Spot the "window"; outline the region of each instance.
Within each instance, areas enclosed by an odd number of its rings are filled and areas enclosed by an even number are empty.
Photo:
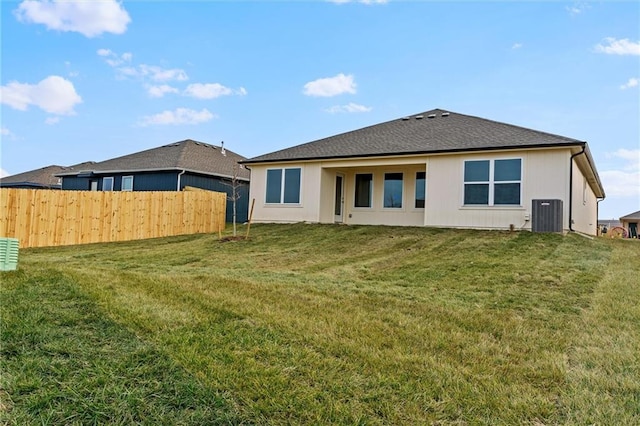
[[[521,159],[502,159],[500,160],[481,160],[465,161],[464,166],[464,205],[520,205],[521,191]]]
[[[133,176],[124,176],[122,177],[121,190],[124,191],[133,191]]]
[[[384,197],[383,206],[386,208],[402,208],[403,190],[403,173],[385,173],[384,178]]]
[[[301,172],[301,168],[291,168],[289,169],[271,169],[267,170],[266,197],[266,203],[283,204],[298,204],[300,201],[300,192]]]
[[[102,190],[105,191],[113,191],[113,187],[114,179],[113,177],[104,177],[103,179],[102,186]]]
[[[415,208],[425,208],[426,190],[426,172],[416,172],[415,199]]]
[[[372,192],[373,174],[355,174],[355,207],[363,207],[368,208],[372,207],[371,201],[372,199]]]

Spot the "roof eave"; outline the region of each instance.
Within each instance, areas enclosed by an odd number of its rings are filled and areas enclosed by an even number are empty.
[[[160,172],[165,171],[174,171],[179,172],[183,171],[211,176],[226,178],[233,178],[233,176],[227,174],[207,172],[204,171],[177,167],[170,167],[168,168],[142,169],[136,169],[92,170],[87,170],[56,174],[54,176],[58,177],[73,176],[90,173],[94,175],[134,173]],[[237,176],[236,178],[240,180],[248,181],[251,179]]]
[[[344,159],[365,158],[396,157],[403,156],[426,155],[472,152],[513,150],[534,149],[548,149],[578,146],[583,147],[587,142],[575,141],[573,142],[560,143],[551,145],[540,144],[536,144],[513,146],[514,145],[489,147],[467,148],[440,150],[428,150],[393,153],[384,153],[362,154],[328,156],[306,157],[302,157],[286,159],[281,158],[261,160],[255,161],[251,159],[238,162],[241,164],[260,164],[273,163],[328,160]]]

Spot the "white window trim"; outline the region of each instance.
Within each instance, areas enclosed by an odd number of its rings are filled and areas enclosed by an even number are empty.
[[[129,175],[127,176],[123,176],[121,182],[121,190],[124,191],[133,191],[134,176],[133,175]],[[123,183],[126,178],[131,178],[131,189],[124,189],[123,186],[124,186]]]
[[[114,177],[103,177],[102,180],[102,191],[113,191],[114,189]],[[105,185],[105,181],[106,181],[109,180],[111,181],[111,188],[110,190],[106,190],[104,189]]]
[[[498,158],[487,158],[467,159],[463,160],[462,175],[463,187],[461,205],[463,207],[489,207],[493,208],[514,207],[522,207],[523,193],[523,183],[524,159],[521,157],[503,157]],[[506,181],[494,181],[495,163],[496,160],[520,160],[520,180]],[[520,204],[494,204],[495,183],[501,184],[518,183],[520,184]],[[489,161],[489,181],[477,182],[466,182],[464,178],[465,166],[466,162],[470,162],[473,161]],[[483,185],[489,184],[488,204],[464,204],[465,189],[465,185],[474,185],[472,184]]]
[[[300,207],[302,204],[302,200],[303,174],[304,172],[302,167],[275,167],[266,169],[265,176],[265,206],[294,207]],[[292,169],[296,169],[300,170],[299,195],[299,203],[284,203],[285,183],[285,170],[290,170]],[[267,178],[269,170],[281,170],[280,200],[279,202],[266,202],[267,190]]]

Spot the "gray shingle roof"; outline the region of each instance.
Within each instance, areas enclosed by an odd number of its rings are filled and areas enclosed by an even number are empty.
[[[246,164],[265,162],[379,156],[392,155],[470,151],[548,146],[556,146],[585,145],[583,141],[472,116],[435,109],[329,137],[256,157],[246,160]]]
[[[183,170],[210,175],[229,177],[233,176],[233,166],[246,158],[226,149],[220,147],[188,139],[182,141],[92,164],[91,166],[81,170],[77,168],[72,172],[59,173],[60,176],[71,175],[76,175],[80,172],[132,172],[174,170]],[[238,178],[248,180],[251,172],[244,168],[238,168]]]
[[[640,210],[622,217],[620,217],[620,221],[621,220],[640,219]]]
[[[69,170],[69,168],[57,165],[51,165],[45,167],[1,178],[0,183],[3,186],[10,186],[19,185],[46,188],[61,188],[60,179],[54,174]]]
[[[41,168],[1,178],[0,183],[1,186],[31,186],[35,188],[46,188],[61,189],[60,180],[58,174],[71,172],[75,170],[84,170],[95,162],[84,162],[78,164],[66,167],[57,165],[52,165]]]

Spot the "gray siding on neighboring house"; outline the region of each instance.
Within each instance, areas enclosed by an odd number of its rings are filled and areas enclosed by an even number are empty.
[[[90,190],[92,181],[98,181],[98,191],[103,190],[103,177],[114,177],[114,191],[120,191],[122,186],[122,176],[133,176],[133,191],[177,191],[179,171],[161,171],[159,172],[132,172],[115,174],[111,173],[103,174],[95,174],[91,176],[63,176],[62,190]],[[218,177],[195,174],[186,172],[180,176],[180,189],[189,186],[219,192],[227,193],[229,198],[232,194],[232,189],[230,185],[230,180],[224,180]],[[243,181],[238,190],[239,198],[236,203],[236,220],[238,224],[248,221],[248,214],[249,182]],[[226,222],[233,222],[233,205],[230,199],[227,199]]]
[[[219,192],[224,192],[228,195],[226,211],[226,218],[227,222],[232,222],[233,216],[233,204],[229,197],[231,197],[233,192],[230,180],[222,180],[218,178],[214,178],[207,176],[192,174],[186,174],[181,177],[181,187],[188,186]],[[236,222],[241,223],[246,222],[248,218],[249,190],[249,182],[243,181],[238,181],[243,183],[236,189],[240,197],[236,202]]]
[[[123,177],[133,176],[133,191],[179,191],[188,186],[232,194],[232,188],[221,181],[229,181],[234,172],[246,185],[239,189],[240,199],[236,202],[237,222],[246,222],[248,214],[248,183],[251,171],[243,167],[238,167],[238,162],[246,158],[220,146],[215,146],[188,139],[182,141],[96,163],[84,163],[55,175],[62,178],[62,190],[92,190],[92,182],[95,190],[104,190],[104,178],[113,177],[113,191],[122,191]],[[226,222],[233,221],[233,203],[227,202]]]
[[[178,173],[176,172],[168,171],[166,172],[142,173],[125,173],[118,176],[115,183],[117,189],[121,189],[121,184],[122,176],[134,176],[133,183],[133,191],[177,191],[177,179]]]
[[[62,183],[62,190],[90,190],[89,178],[82,178],[75,176],[65,176]]]
[[[133,183],[133,190],[138,191],[177,191],[177,172],[171,172],[137,173],[130,172],[115,174],[111,173],[103,174],[95,174],[91,176],[64,176],[62,186],[63,190],[91,190],[91,181],[98,181],[98,190],[102,190],[103,177],[114,177],[114,191],[120,191],[122,186],[122,176],[134,176]]]

